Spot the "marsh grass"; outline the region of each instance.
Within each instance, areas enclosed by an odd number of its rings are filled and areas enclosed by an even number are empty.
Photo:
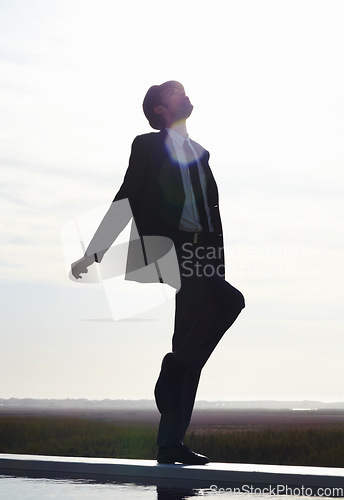
[[[200,449],[211,457],[212,461],[219,462],[252,463],[339,467],[344,467],[344,428],[342,429],[323,430],[317,429],[273,430],[228,432],[222,431],[217,431],[206,433],[202,432],[200,437],[195,433],[191,432],[188,436],[188,444],[191,448]]]
[[[131,458],[146,458],[153,457],[155,453],[156,430],[150,426],[130,425],[78,418],[50,417],[9,417],[0,419],[0,453],[16,453],[71,456]]]
[[[65,417],[0,417],[0,453],[7,453],[97,457],[135,458],[154,459],[156,452],[155,442],[157,429],[151,425],[144,425]],[[344,428],[324,430],[312,429],[245,431],[229,432],[225,429],[204,429],[189,432],[185,441],[191,448],[206,454],[215,462],[258,463],[344,467]]]

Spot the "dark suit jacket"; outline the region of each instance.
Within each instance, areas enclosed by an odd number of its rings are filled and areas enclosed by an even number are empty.
[[[140,235],[166,236],[175,241],[185,199],[183,183],[179,165],[171,156],[166,147],[167,132],[165,130],[158,133],[151,133],[138,136],[133,142],[129,165],[123,183],[114,200],[128,199],[131,207],[138,231]],[[219,210],[217,186],[208,163],[209,153],[197,143],[193,141],[191,142],[199,157],[207,179],[207,196],[215,238],[215,245],[217,249],[222,249],[223,245],[222,227]],[[223,263],[223,251],[221,250],[220,264]]]
[[[130,207],[125,203],[113,203],[88,247],[86,254],[96,256],[98,262],[102,262],[102,270],[106,278],[117,274],[113,266],[116,261],[116,254],[121,248],[111,248],[109,265],[103,262],[103,256],[107,252],[121,230],[129,221],[132,213],[135,223],[132,228],[127,258],[126,279],[143,282],[165,281],[178,289],[180,283],[176,254],[172,255],[173,243],[178,244],[178,230],[185,199],[183,183],[179,163],[174,159],[168,146],[170,139],[165,130],[158,133],[151,133],[138,136],[133,142],[129,165],[122,185],[113,201],[128,200]],[[204,170],[207,186],[207,196],[211,219],[214,229],[215,264],[224,272],[223,242],[221,221],[219,212],[217,187],[208,163],[209,153],[197,143],[191,141]],[[158,268],[164,265],[164,279]],[[117,221],[122,218],[123,226]],[[169,254],[169,260],[163,259]],[[178,271],[168,270],[172,267]]]

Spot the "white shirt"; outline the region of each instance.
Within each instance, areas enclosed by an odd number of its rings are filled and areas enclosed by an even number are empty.
[[[195,150],[190,141],[189,136],[186,139],[172,129],[167,128],[166,130],[171,141],[166,142],[170,154],[179,164],[183,182],[185,195],[185,201],[178,230],[193,232],[201,232],[202,228],[199,217],[196,203],[192,187],[191,179],[185,152],[183,148],[184,141],[187,140],[194,154],[197,161],[198,168],[203,195],[205,203],[205,208],[208,219],[209,229],[213,232],[213,226],[211,223],[210,212],[207,199],[206,190],[206,177],[204,173],[203,168],[198,158]]]

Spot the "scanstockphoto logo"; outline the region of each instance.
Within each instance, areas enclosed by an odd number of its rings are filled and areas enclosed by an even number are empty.
[[[102,286],[114,321],[132,317],[155,308],[173,298],[180,287],[180,276],[178,262],[173,243],[169,238],[156,236],[139,237],[128,199],[113,202],[108,210],[103,206],[79,216],[69,222],[63,229],[61,235],[63,250],[67,271],[71,280],[77,283]],[[95,263],[90,266],[80,279],[76,279],[71,272],[71,264],[82,258],[87,249],[87,255],[95,255],[102,256],[99,263]]]
[[[216,484],[212,484],[209,489],[213,494],[222,494],[226,493],[232,495],[230,496],[237,494],[264,497],[269,496],[274,497],[278,496],[307,497],[339,498],[344,496],[344,487],[318,487],[301,485],[299,486],[293,486],[285,484],[278,484],[262,486],[257,486],[245,484],[239,487],[220,487]]]
[[[181,267],[180,271],[182,277],[189,278],[193,276],[196,277],[204,277],[209,278],[215,275],[224,276],[225,272],[224,264],[222,262],[223,249],[222,247],[195,245],[191,243],[183,243],[181,247],[182,252],[181,257]]]
[[[231,261],[235,263],[235,272],[239,277],[255,279],[253,278],[265,279],[269,278],[282,279],[294,278],[300,275],[303,271],[305,266],[314,256],[314,252],[310,245],[305,245],[293,243],[276,243],[269,245],[247,244],[234,244],[229,247],[228,255]]]

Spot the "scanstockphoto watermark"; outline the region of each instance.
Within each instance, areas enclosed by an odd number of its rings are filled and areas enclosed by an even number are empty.
[[[235,260],[240,259],[255,261],[262,260],[272,260],[279,259],[283,260],[290,259],[310,259],[314,254],[314,248],[310,245],[294,243],[254,244],[255,243],[247,244],[228,244],[228,255]]]
[[[269,245],[243,244],[228,245],[228,255],[230,262],[234,263],[233,267],[237,275],[244,278],[294,278],[300,275],[311,261],[314,256],[314,250],[310,245],[292,244],[276,244]]]
[[[191,243],[183,243],[180,270],[181,276],[187,278],[193,276],[200,277],[204,276],[209,278],[215,275],[224,275],[224,264],[221,262],[223,254],[223,247],[207,246],[198,245],[196,246]]]
[[[210,491],[214,493],[218,493],[247,494],[260,496],[265,495],[274,496],[285,495],[283,496],[311,497],[315,496],[329,498],[339,498],[344,496],[344,487],[313,487],[301,485],[302,486],[276,485],[270,485],[258,487],[251,485],[243,485],[239,487],[226,488],[213,484],[210,487]]]

